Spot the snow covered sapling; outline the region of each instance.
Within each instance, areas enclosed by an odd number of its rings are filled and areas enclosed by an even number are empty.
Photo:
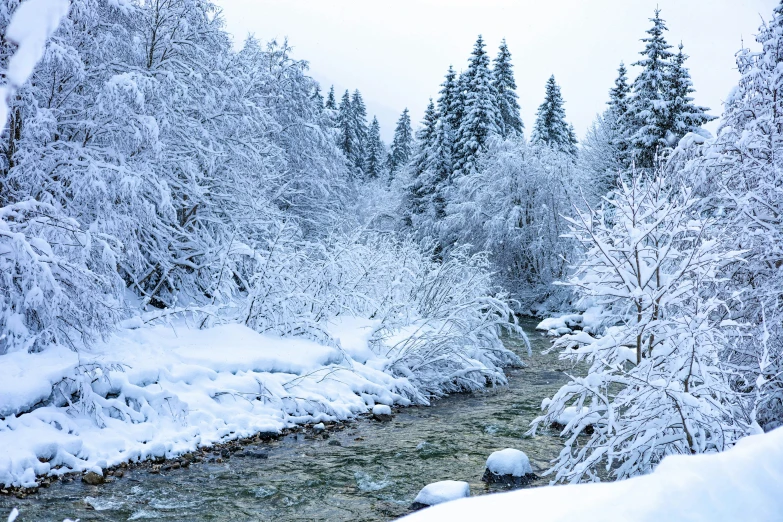
[[[669,187],[664,178],[635,177],[627,184],[622,182],[600,208],[575,209],[571,233],[586,249],[585,258],[568,283],[584,298],[604,307],[614,321],[597,339],[582,331],[559,339],[553,347],[563,349],[561,359],[589,362],[590,368],[586,377],[573,379],[544,404],[547,412],[533,421],[534,428],[553,423],[569,405],[579,412],[565,425],[566,444],[550,471],[558,481],[598,480],[598,468],[602,464],[619,479],[648,472],[667,455],[700,453],[723,450],[745,433],[749,424],[738,395],[729,387],[729,368],[720,356],[727,347],[727,326],[720,321],[727,304],[716,296],[722,267],[738,261],[740,253],[723,250],[719,238],[707,236],[711,223],[694,213],[697,202],[689,189]],[[594,427],[588,441],[576,440],[587,424]]]

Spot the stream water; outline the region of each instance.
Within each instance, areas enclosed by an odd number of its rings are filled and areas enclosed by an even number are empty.
[[[521,449],[528,454],[535,470],[543,470],[563,445],[557,434],[543,432],[532,438],[523,437],[531,420],[538,414],[542,398],[552,395],[568,378],[558,370],[557,354],[540,355],[550,342],[532,331],[535,322],[522,322],[533,345],[533,356],[528,356],[521,341],[509,340],[507,346],[520,354],[529,366],[508,371],[510,386],[476,393],[455,395],[436,401],[432,407],[412,407],[396,412],[391,422],[383,423],[364,418],[327,432],[326,438],[302,430],[273,441],[246,447],[247,456],[234,455],[222,462],[208,461],[154,475],[143,469],[130,470],[124,477],[100,486],[89,486],[80,482],[56,483],[27,498],[0,497],[0,515],[16,507],[22,512],[16,522],[77,519],[83,522],[97,520],[273,520],[277,522],[299,520],[337,520],[368,521],[389,520],[406,514],[419,489],[430,482],[449,479],[469,481],[473,496],[498,491],[480,481],[488,454],[507,447]],[[532,486],[547,484],[543,478]],[[260,451],[269,457],[258,458]]]

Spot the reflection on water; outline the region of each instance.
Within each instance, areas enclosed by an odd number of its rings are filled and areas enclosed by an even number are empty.
[[[487,456],[493,451],[509,447],[521,449],[529,455],[534,470],[543,470],[563,446],[558,437],[544,432],[531,439],[522,437],[532,419],[538,414],[542,398],[552,395],[567,378],[557,370],[557,354],[541,355],[539,351],[548,346],[548,340],[530,332],[534,351],[531,359],[515,341],[509,341],[509,347],[520,352],[529,367],[509,371],[510,385],[506,388],[444,398],[428,408],[410,408],[397,412],[390,423],[362,420],[314,437],[301,432],[247,450],[269,452],[266,459],[249,456],[233,456],[223,463],[207,462],[155,475],[140,470],[130,471],[124,478],[96,488],[78,483],[56,484],[24,500],[0,496],[0,515],[15,506],[22,511],[18,522],[78,518],[83,522],[95,520],[276,520],[340,520],[363,521],[389,520],[405,514],[420,488],[431,482],[448,479],[469,481],[473,495],[494,491],[480,481]],[[531,332],[534,322],[522,324]],[[533,485],[547,484],[543,479]]]

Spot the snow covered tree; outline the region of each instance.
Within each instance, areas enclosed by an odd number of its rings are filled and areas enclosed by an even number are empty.
[[[610,98],[607,103],[612,111],[616,114],[618,118],[624,115],[628,109],[628,103],[631,92],[631,87],[628,82],[627,74],[627,70],[623,62],[621,62],[618,68],[618,75],[615,81],[615,85],[610,90]]]
[[[483,38],[479,35],[470,58],[468,69],[460,79],[465,81],[464,107],[454,146],[454,168],[462,174],[469,172],[475,165],[479,155],[485,150],[488,142],[491,137],[500,133],[498,123],[497,102],[497,92],[492,82],[492,75],[490,69],[490,60],[486,52]]]
[[[358,136],[356,132],[353,108],[349,91],[347,89],[342,97],[339,107],[338,118],[338,126],[339,134],[338,143],[341,150],[352,166],[354,171],[354,175],[358,175],[356,162],[356,158],[361,154],[361,148]]]
[[[438,144],[438,117],[433,100],[430,99],[424,117],[421,129],[417,132],[416,151],[410,163],[410,172],[411,180],[407,189],[405,205],[409,218],[410,224],[418,229],[429,228],[426,225],[422,226],[422,222],[426,222],[427,218],[419,217],[426,214],[431,222],[433,215],[433,196],[438,191],[437,181],[434,175],[433,168],[437,162]]]
[[[680,43],[677,54],[673,58],[670,70],[667,79],[668,96],[669,100],[667,128],[672,132],[677,140],[683,137],[686,133],[695,131],[715,118],[707,114],[708,109],[694,104],[691,94],[695,92],[688,69],[683,65],[688,56],[683,53],[683,44]]]
[[[542,405],[547,411],[532,424],[562,423],[566,444],[550,471],[557,481],[599,480],[598,467],[607,467],[617,479],[650,472],[666,455],[704,453],[724,450],[748,432],[751,420],[744,411],[740,394],[733,390],[729,379],[732,365],[723,358],[735,327],[722,321],[726,308],[737,304],[717,298],[716,288],[724,284],[722,268],[739,261],[739,252],[726,250],[710,221],[699,217],[698,202],[687,188],[670,188],[664,178],[635,176],[629,183],[622,182],[606,200],[606,207],[575,209],[571,235],[583,244],[587,253],[569,282],[582,298],[603,309],[605,329],[592,324],[592,329],[561,337],[552,348],[562,348],[561,359],[591,363],[586,377],[575,377]],[[588,425],[593,428],[587,440],[578,439]]]
[[[612,110],[608,109],[602,114],[598,115],[586,132],[580,148],[577,162],[585,178],[585,183],[581,184],[580,189],[591,204],[595,204],[608,194],[616,184],[617,177],[627,169],[621,159],[624,154],[620,147],[624,143]]]
[[[514,77],[510,53],[504,38],[499,48],[498,54],[494,61],[494,65],[492,73],[493,78],[492,83],[497,94],[498,120],[504,137],[523,132],[524,126],[520,114],[520,109],[516,92],[516,83]]]
[[[357,168],[361,169],[363,160],[366,155],[365,147],[369,130],[367,122],[367,110],[360,91],[356,89],[353,94],[351,100],[352,123],[356,140],[357,149],[353,160]]]
[[[669,127],[669,107],[671,100],[671,94],[669,90],[669,79],[671,63],[673,55],[663,33],[668,30],[664,21],[660,16],[660,9],[656,8],[654,17],[650,20],[654,25],[646,32],[649,36],[641,40],[645,45],[645,50],[640,53],[643,57],[633,65],[643,67],[633,84],[633,93],[628,104],[627,119],[630,132],[627,138],[630,155],[637,168],[652,168],[659,153],[674,144],[674,137]]]
[[[317,107],[324,107],[324,98],[322,94],[321,95],[320,85],[316,84],[314,91],[312,96],[313,100]]]
[[[566,277],[575,251],[575,241],[561,237],[568,225],[562,217],[571,207],[571,197],[578,175],[571,155],[549,147],[526,144],[522,135],[503,140],[493,140],[473,171],[454,180],[447,202],[446,216],[441,227],[444,236],[458,243],[471,244],[477,251],[488,251],[497,283],[509,291],[523,313],[544,313],[563,309],[568,303],[570,290],[552,283]]]
[[[332,85],[327,96],[325,103],[325,108],[332,110],[337,110],[337,104],[335,96],[334,86]]]
[[[382,141],[380,133],[380,126],[376,116],[373,120],[369,130],[366,148],[366,156],[364,166],[364,170],[366,178],[371,179],[377,179],[383,177],[387,160],[386,148]]]
[[[623,62],[621,62],[615,84],[610,90],[610,98],[608,102],[609,110],[604,115],[606,122],[610,127],[606,130],[612,135],[612,145],[616,150],[616,162],[621,166],[629,168],[631,164],[629,159],[627,138],[632,132],[630,125],[630,116],[628,112],[630,98],[632,93],[632,89],[627,77],[627,70]]]
[[[598,116],[586,133],[580,152],[578,161],[581,169],[586,175],[588,182],[582,187],[591,203],[597,202],[613,188],[620,173],[625,171],[631,166],[628,158],[626,137],[629,133],[626,116],[630,92],[630,87],[627,81],[627,70],[622,62],[618,69],[618,76],[609,92],[608,108]]]
[[[390,171],[393,177],[396,172],[407,164],[411,157],[413,145],[413,134],[409,112],[406,107],[397,121],[388,161]]]
[[[743,306],[731,308],[728,318],[752,326],[750,334],[736,339],[731,357],[739,375],[736,386],[754,397],[754,418],[763,429],[770,430],[783,425],[783,274],[783,147],[783,78],[781,71],[783,60],[783,3],[774,9],[772,19],[762,25],[756,38],[761,50],[742,49],[736,57],[740,80],[725,102],[725,111],[714,143],[695,135],[692,147],[680,146],[670,167],[699,191],[704,200],[701,211],[714,217],[726,231],[727,244],[732,248],[745,251],[745,262],[730,272],[726,292],[742,294]]]
[[[533,143],[541,144],[576,155],[576,137],[572,126],[566,122],[564,104],[559,85],[556,82],[553,74],[547,81],[545,99],[537,111],[537,116],[531,139]]]
[[[437,115],[438,119],[437,134],[437,145],[436,164],[432,167],[436,173],[436,178],[440,180],[439,185],[444,183],[452,176],[453,166],[454,146],[459,125],[461,109],[459,105],[459,98],[457,76],[452,66],[450,66],[441,87],[437,103]]]

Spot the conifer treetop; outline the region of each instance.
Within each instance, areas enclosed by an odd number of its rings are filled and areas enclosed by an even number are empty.
[[[508,49],[505,38],[499,46],[499,51],[494,63],[492,84],[497,93],[498,120],[503,136],[508,136],[512,134],[521,134],[524,128],[520,113],[520,108],[516,91],[517,86],[514,77],[510,51]]]
[[[566,122],[564,104],[560,88],[555,79],[554,74],[547,80],[545,99],[537,111],[537,117],[531,138],[532,143],[544,144],[553,148],[565,151],[575,155],[577,140],[572,126]]]

